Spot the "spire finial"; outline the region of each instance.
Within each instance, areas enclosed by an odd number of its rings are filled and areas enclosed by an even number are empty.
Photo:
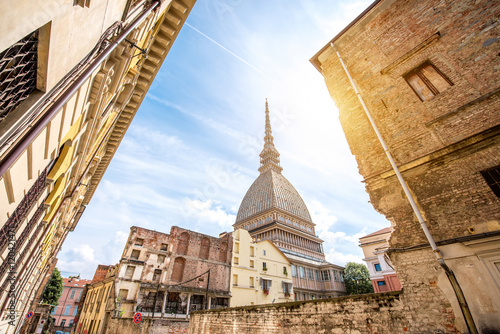
[[[270,121],[269,111],[267,98],[266,97],[265,110],[266,118],[265,127],[264,148],[260,154],[261,160],[261,165],[259,169],[260,172],[263,173],[270,169],[275,171],[281,173],[282,169],[280,165],[280,155],[276,149],[274,145],[271,126]]]

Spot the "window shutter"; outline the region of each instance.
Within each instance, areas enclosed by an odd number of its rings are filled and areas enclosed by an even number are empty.
[[[263,284],[263,280],[261,277],[260,280],[260,284],[262,291],[264,288]]]

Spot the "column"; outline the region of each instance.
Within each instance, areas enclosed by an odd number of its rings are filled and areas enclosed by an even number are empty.
[[[190,311],[190,304],[191,294],[188,294],[187,309],[186,314],[189,315]]]
[[[161,312],[161,317],[165,316],[164,315],[164,313],[166,305],[166,301],[168,293],[167,289],[164,294],[164,296]]]

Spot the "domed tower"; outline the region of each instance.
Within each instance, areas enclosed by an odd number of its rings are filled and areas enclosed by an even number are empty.
[[[235,230],[240,228],[248,230],[250,234],[256,241],[269,240],[275,244],[289,260],[292,264],[292,275],[296,300],[301,300],[336,296],[345,294],[345,288],[342,282],[342,267],[331,264],[325,261],[322,245],[323,241],[315,235],[315,225],[303,200],[295,188],[281,173],[283,169],[280,164],[280,155],[274,145],[270,121],[268,104],[266,99],[265,110],[265,128],[264,147],[260,155],[260,174],[250,187],[243,199],[238,211],[236,221],[233,226]]]

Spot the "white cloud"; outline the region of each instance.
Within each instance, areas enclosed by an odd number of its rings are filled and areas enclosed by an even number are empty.
[[[205,201],[185,198],[184,202],[186,206],[186,215],[197,220],[198,226],[208,228],[213,231],[213,224],[217,225],[220,232],[231,230],[236,218],[234,214],[229,213],[220,205],[215,204],[212,200],[207,200]]]

